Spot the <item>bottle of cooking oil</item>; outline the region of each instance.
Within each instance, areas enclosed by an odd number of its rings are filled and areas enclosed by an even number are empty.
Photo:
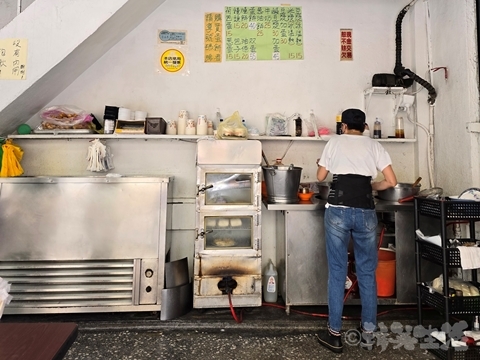
[[[277,303],[278,294],[278,273],[271,259],[270,258],[268,264],[262,277],[263,283],[263,295],[265,302]]]

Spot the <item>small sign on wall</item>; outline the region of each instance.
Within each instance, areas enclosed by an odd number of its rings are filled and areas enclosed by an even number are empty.
[[[19,39],[11,38],[9,39],[0,39],[0,80],[6,79],[17,80],[26,80],[26,71],[27,49],[28,39]]]
[[[353,30],[351,29],[340,29],[340,61],[352,61],[353,59],[353,49],[352,34]]]
[[[204,44],[204,62],[209,63],[222,61],[222,46],[223,42],[222,33],[222,13],[205,13],[205,28],[204,35],[205,33]]]
[[[188,48],[187,43],[187,32],[183,30],[157,30],[157,72],[169,74],[174,74],[189,75],[189,71],[187,65],[187,52]]]

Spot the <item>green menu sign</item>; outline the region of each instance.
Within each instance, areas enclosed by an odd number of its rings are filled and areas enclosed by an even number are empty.
[[[226,61],[283,60],[301,60],[304,58],[303,49],[303,24],[302,20],[301,7],[292,7],[225,7],[226,54]]]

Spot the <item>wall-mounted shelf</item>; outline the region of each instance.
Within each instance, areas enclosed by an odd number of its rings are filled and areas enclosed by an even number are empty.
[[[125,139],[152,140],[188,140],[209,139],[213,139],[214,135],[158,135],[136,134],[113,134],[111,135],[99,134],[35,134],[21,135],[13,134],[6,137],[10,139],[47,140],[57,140],[88,139],[116,140]],[[250,136],[248,140],[265,140],[269,141],[273,140],[280,141],[323,141],[327,142],[333,135],[324,135],[317,138],[313,137],[277,136]],[[382,142],[403,143],[407,143],[416,142],[416,139],[405,139],[389,138],[387,139],[378,139],[376,140]]]
[[[322,136],[318,138],[312,137],[302,137],[280,136],[253,136],[249,139],[262,140],[285,141],[322,141],[327,142],[331,137],[337,135],[325,135],[327,136]],[[406,138],[384,138],[380,139],[375,139],[380,142],[403,143],[413,143],[417,141],[416,139]]]
[[[197,140],[201,138],[213,138],[213,135],[168,135],[160,134],[156,135],[150,134],[31,134],[23,135],[13,134],[8,136],[8,138],[15,139],[97,139],[141,139],[145,140],[152,139],[177,139],[181,140],[186,139],[192,139]]]
[[[65,139],[69,140],[74,139],[100,139],[109,140],[130,139],[153,140],[171,139],[176,140],[184,140],[213,139],[214,135],[158,135],[136,134],[65,134],[31,134],[23,135],[13,134],[6,137],[12,139],[25,139],[44,140]],[[251,136],[248,138],[254,140],[283,141],[320,141],[327,142],[331,137],[337,135],[327,135],[316,138],[314,137],[302,137],[280,136]],[[384,139],[376,139],[381,142],[406,143],[416,142],[416,139],[398,138],[386,138]]]
[[[371,99],[372,95],[393,95],[395,100],[393,112],[393,118],[397,115],[400,105],[403,99],[403,95],[406,93],[407,89],[402,87],[372,87],[364,90],[364,102],[365,100],[364,108],[367,113],[368,109]]]

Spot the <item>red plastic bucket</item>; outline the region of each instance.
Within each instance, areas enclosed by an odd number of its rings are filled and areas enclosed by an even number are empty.
[[[391,250],[381,248],[378,252],[378,263],[376,271],[377,292],[377,296],[382,297],[389,297],[393,296],[395,292],[396,274],[396,267],[395,252]]]

